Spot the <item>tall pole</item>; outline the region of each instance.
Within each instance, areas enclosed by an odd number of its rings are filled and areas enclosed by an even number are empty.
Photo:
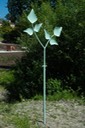
[[[34,32],[36,38],[40,44],[43,48],[43,117],[45,127],[46,125],[46,48],[49,42],[51,46],[52,45],[58,45],[55,39],[52,38],[55,36],[59,37],[61,33],[62,29],[62,27],[55,27],[53,31],[53,35],[51,36],[44,28],[45,38],[46,39],[48,40],[46,44],[44,46],[43,44],[39,38],[36,33],[39,32],[40,29],[42,25],[42,23],[38,24],[35,24],[35,26],[32,25],[37,21],[37,17],[33,9],[32,9],[28,16],[27,15],[27,19],[31,22],[32,26],[32,28],[28,28],[25,30],[23,31],[25,32],[31,36],[31,34],[32,36]]]
[[[43,115],[44,125],[46,125],[46,47],[44,47],[43,54]]]

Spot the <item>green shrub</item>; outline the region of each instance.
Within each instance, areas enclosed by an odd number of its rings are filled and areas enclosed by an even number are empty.
[[[36,56],[30,57],[31,56],[32,56],[34,51],[33,51],[29,53],[27,53],[27,55],[22,57],[20,61],[19,59],[19,63],[17,60],[17,66],[16,64],[15,70],[13,75],[14,75],[15,80],[7,86],[7,89],[9,93],[9,98],[12,98],[9,100],[13,101],[14,99],[18,100],[17,99],[21,100],[20,99],[22,100],[24,98],[29,99],[27,98],[32,98],[34,96],[38,94],[42,94],[42,82],[41,84],[42,78],[42,65],[40,60],[41,58],[37,61],[35,61],[35,57],[39,56],[41,55],[37,53]]]
[[[43,98],[43,96],[41,95],[35,95],[33,98],[33,100],[42,100]]]
[[[61,82],[60,80],[54,79],[50,78],[52,79],[48,79],[47,84],[47,94],[50,95],[54,95],[54,94],[62,91]]]
[[[62,87],[62,82],[60,80],[54,79],[50,78],[52,79],[48,79],[47,84],[47,95],[48,93],[47,99],[52,100],[59,100],[64,99],[66,100],[71,99],[69,100],[74,99],[78,98],[77,93],[78,92],[73,91],[73,89],[66,87]]]
[[[49,45],[47,49],[47,58],[46,62],[47,66],[47,78],[59,79],[61,80],[63,84],[63,89],[65,85],[66,86],[69,86],[77,91],[78,87],[78,85],[85,94],[85,86],[84,88],[85,82],[85,47],[84,43],[85,37],[85,27],[84,16],[85,18],[84,11],[84,0],[80,1],[69,0],[69,2],[65,1],[63,5],[62,1],[58,1],[55,10],[54,10],[50,7],[49,3],[43,3],[39,9],[36,4],[36,7],[35,5],[33,6],[37,16],[39,17],[39,22],[42,23],[45,28],[51,35],[53,31],[52,31],[55,26],[62,26],[63,30],[60,38],[57,38],[58,44],[60,45],[56,46],[51,46]],[[21,38],[18,38],[18,41],[23,42],[23,45],[27,43],[28,43],[28,45],[29,53],[24,57],[21,60],[17,65],[14,76],[15,76],[15,82],[9,86],[9,90],[11,95],[15,94],[15,98],[17,94],[20,98],[30,98],[36,95],[37,94],[42,94],[43,89],[42,80],[42,49],[41,47],[34,37],[29,36],[24,34],[23,31],[26,27],[31,27],[29,23],[25,25],[24,18],[22,16],[20,22],[19,21],[18,25],[23,26],[23,30],[19,29],[22,34]],[[51,95],[52,94],[54,94],[59,91],[59,93],[61,96],[59,88],[62,88],[59,86],[60,84],[58,81],[54,82],[54,79],[50,85],[51,86],[47,85],[47,93]],[[39,35],[39,36],[43,43],[43,45],[46,41],[44,37],[44,33],[41,29]],[[22,27],[16,26],[20,28],[21,28]],[[13,95],[13,98],[14,100],[14,96]]]
[[[13,71],[9,70],[0,70],[0,85],[6,86],[8,84],[14,81]]]
[[[74,100],[78,99],[79,99],[79,98],[76,93],[76,92],[73,91],[73,92],[69,89],[64,89],[64,90],[57,92],[53,95],[49,95],[48,94],[47,99],[52,101],[55,100],[71,100],[76,99]]]

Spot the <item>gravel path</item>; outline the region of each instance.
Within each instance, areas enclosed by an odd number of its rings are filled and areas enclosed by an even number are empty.
[[[85,105],[81,104],[77,101],[67,101],[61,100],[59,101],[47,101],[47,112],[46,110],[47,121],[46,128],[85,128]],[[20,103],[12,104],[13,105],[6,104],[0,107],[0,128],[15,128],[12,124],[8,125],[10,124],[7,125],[8,122],[6,120],[7,118],[11,118],[13,115],[17,115],[21,117],[25,116],[26,115],[30,121],[32,125],[37,127],[36,128],[45,128],[43,124],[43,101],[39,101],[29,100],[28,101],[24,101]],[[31,128],[35,128],[36,127],[29,127]]]
[[[69,102],[61,101],[57,101],[55,102],[47,102],[47,126],[49,126],[49,128],[85,128],[85,106],[83,105],[78,105],[80,104],[73,102],[71,102],[67,101]],[[42,110],[42,105],[43,107],[41,100],[40,102],[34,101],[28,102],[29,105],[23,107],[25,108],[22,110],[28,110],[30,114],[29,115],[31,119],[35,119],[33,118],[37,117],[39,121],[42,121],[43,116],[42,118],[43,113]]]
[[[47,127],[45,128],[85,128],[85,107],[84,105],[80,105],[78,102],[70,101],[64,101],[60,100],[62,101],[49,102],[48,100],[47,105]],[[42,110],[43,106],[42,101],[26,101],[28,102],[19,103],[13,106],[15,107],[12,107],[12,110],[13,114],[17,114],[21,116],[25,115],[29,115],[28,116],[31,121],[31,123],[36,124],[39,128],[43,128],[44,127],[42,121],[43,123],[43,112]],[[7,128],[9,128],[8,126]]]

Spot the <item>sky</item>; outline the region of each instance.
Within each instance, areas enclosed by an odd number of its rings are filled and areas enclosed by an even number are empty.
[[[4,19],[6,15],[8,12],[8,10],[6,6],[7,6],[7,1],[9,0],[0,0],[0,19]]]

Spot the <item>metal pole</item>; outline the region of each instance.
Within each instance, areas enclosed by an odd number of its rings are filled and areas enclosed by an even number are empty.
[[[59,37],[61,33],[62,29],[62,27],[58,27],[54,28],[54,32],[53,30],[54,33],[51,37],[48,32],[44,29],[45,35],[45,39],[47,39],[48,40],[46,44],[44,46],[41,41],[37,35],[36,32],[39,32],[40,28],[41,28],[42,24],[36,24],[34,27],[33,24],[34,23],[37,21],[37,17],[33,9],[32,9],[30,13],[27,17],[27,19],[31,22],[32,26],[32,28],[29,28],[23,31],[30,35],[33,35],[34,32],[36,38],[40,44],[43,48],[43,116],[44,120],[43,118],[45,127],[46,125],[46,48],[49,42],[51,45],[58,45],[56,41],[53,39],[51,39],[55,36]]]
[[[43,115],[44,121],[44,125],[46,125],[46,47],[44,47],[43,54]]]
[[[43,122],[46,127],[46,48],[48,44],[48,41],[47,44],[46,43],[45,47],[39,39],[36,33],[34,32],[35,35],[37,39],[43,48]]]

